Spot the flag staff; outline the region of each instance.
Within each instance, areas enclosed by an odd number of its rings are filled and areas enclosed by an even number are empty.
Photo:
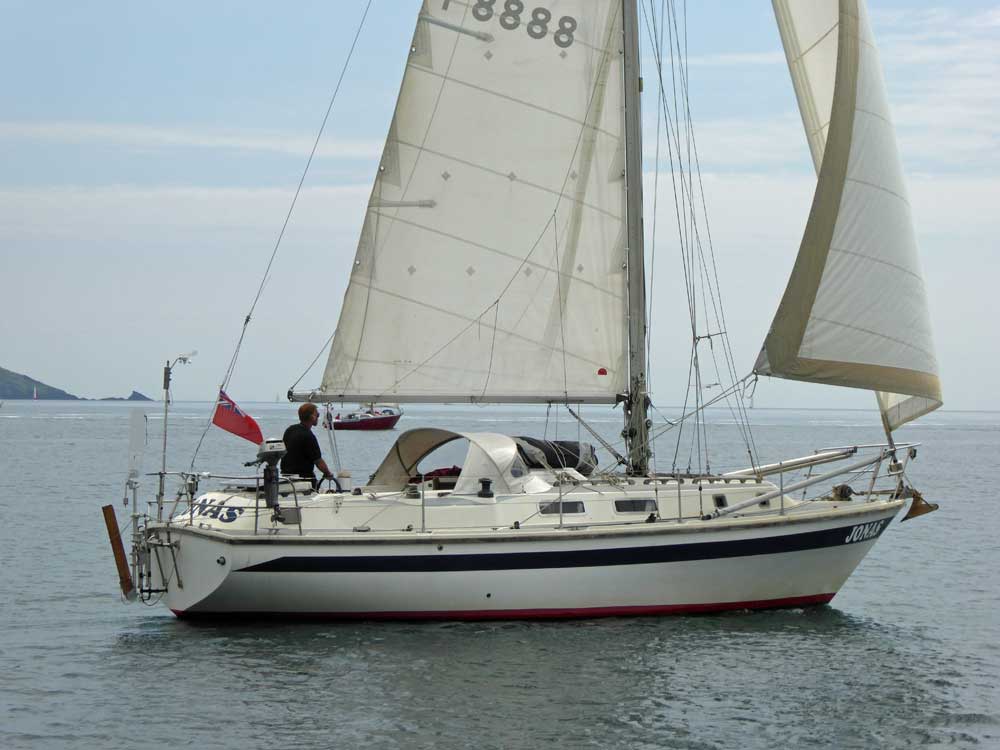
[[[157,520],[162,522],[163,503],[165,492],[166,460],[169,406],[170,402],[170,387],[173,368],[178,364],[187,364],[197,354],[196,350],[187,354],[179,356],[172,363],[167,359],[163,372],[164,410],[162,442],[161,469],[159,473],[159,478],[157,498]]]

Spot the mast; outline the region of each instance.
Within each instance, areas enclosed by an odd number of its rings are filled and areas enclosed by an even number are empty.
[[[639,63],[639,35],[638,0],[623,0],[624,103],[625,107],[627,247],[628,305],[629,386],[625,402],[625,439],[628,450],[629,472],[635,475],[647,474],[650,455],[647,420],[646,305],[645,274],[644,270],[642,169],[641,86]]]

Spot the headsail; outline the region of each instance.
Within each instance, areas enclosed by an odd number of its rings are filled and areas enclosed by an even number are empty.
[[[627,388],[626,272],[623,267],[625,204],[620,0],[542,0],[531,4],[424,0],[397,104],[375,183],[322,384],[312,397],[349,400],[525,402],[551,400],[610,402]]]
[[[926,300],[909,205],[880,66],[864,0],[812,0],[807,3],[772,0],[819,181],[806,228],[791,277],[755,368],[760,374],[875,390],[888,430],[941,406],[941,393]]]

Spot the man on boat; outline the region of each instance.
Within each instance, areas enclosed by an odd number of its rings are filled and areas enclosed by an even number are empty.
[[[323,472],[323,480],[334,477],[322,456],[318,441],[311,429],[319,422],[319,410],[314,403],[304,403],[298,408],[299,423],[289,426],[283,434],[283,440],[287,451],[281,462],[281,473],[286,476],[298,476],[310,478],[314,487],[318,485],[314,472],[314,466]]]

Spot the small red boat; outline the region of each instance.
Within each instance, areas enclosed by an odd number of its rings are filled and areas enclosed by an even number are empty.
[[[386,430],[393,429],[402,415],[402,411],[396,406],[382,406],[372,405],[359,410],[344,414],[337,414],[332,421],[332,427],[336,430]]]

